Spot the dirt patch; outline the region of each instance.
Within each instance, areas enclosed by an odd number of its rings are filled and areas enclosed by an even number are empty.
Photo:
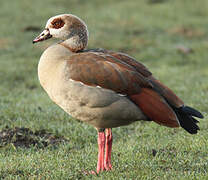
[[[52,134],[43,129],[44,130],[33,131],[28,128],[21,127],[21,128],[18,127],[12,128],[7,127],[1,131],[0,132],[0,147],[3,147],[7,145],[8,144],[12,144],[16,147],[28,148],[32,146],[35,146],[39,148],[43,148],[49,146],[49,145],[53,145],[54,146],[67,141],[64,137],[55,135]]]

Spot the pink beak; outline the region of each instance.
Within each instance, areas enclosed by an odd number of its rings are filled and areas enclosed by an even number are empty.
[[[33,44],[38,42],[46,40],[52,37],[52,36],[49,31],[49,29],[45,29],[42,33],[33,40]]]

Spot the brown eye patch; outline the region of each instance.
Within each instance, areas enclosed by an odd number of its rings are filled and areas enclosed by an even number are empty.
[[[61,18],[58,18],[54,19],[51,23],[53,27],[53,28],[58,29],[64,26],[65,23],[64,22]]]

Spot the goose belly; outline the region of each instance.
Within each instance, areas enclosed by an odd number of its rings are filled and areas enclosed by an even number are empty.
[[[69,79],[62,84],[54,84],[55,88],[52,87],[48,93],[52,100],[57,104],[65,111],[73,117],[77,119],[90,124],[97,128],[107,128],[116,127],[129,124],[135,121],[140,120],[145,120],[146,118],[139,108],[126,97],[118,94],[113,91],[99,87],[94,87],[86,85],[80,82]]]

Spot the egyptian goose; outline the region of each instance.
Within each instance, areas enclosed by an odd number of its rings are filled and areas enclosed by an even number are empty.
[[[52,17],[48,20],[44,31],[32,41],[36,43],[53,37],[61,39],[61,41],[51,46],[45,50],[40,59],[38,67],[38,74],[40,83],[51,99],[65,111],[73,117],[94,126],[98,132],[98,151],[97,174],[101,171],[112,169],[111,160],[111,154],[113,138],[111,128],[127,125],[133,122],[141,120],[153,121],[161,125],[174,128],[181,127],[192,134],[196,134],[199,129],[197,125],[198,121],[192,116],[203,118],[202,114],[196,110],[188,106],[167,87],[158,80],[153,77],[151,72],[142,64],[126,54],[102,49],[85,49],[88,42],[88,30],[86,25],[81,19],[74,15],[70,14],[63,14]]]

